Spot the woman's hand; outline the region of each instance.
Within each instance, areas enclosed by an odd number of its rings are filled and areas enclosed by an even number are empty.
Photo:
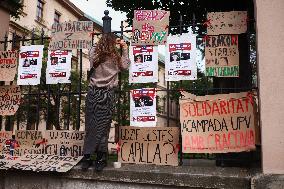
[[[117,48],[120,48],[118,49],[122,48],[123,50],[127,50],[128,49],[128,45],[126,43],[123,39],[117,38],[116,40],[116,44]]]

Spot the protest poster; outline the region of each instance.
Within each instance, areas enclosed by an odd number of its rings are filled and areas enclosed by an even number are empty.
[[[0,51],[0,81],[13,81],[15,77],[17,71],[17,67],[18,55],[19,55],[18,51]]]
[[[124,126],[119,128],[119,135],[118,152],[118,161],[122,163],[148,164],[165,165],[169,165],[178,166],[179,137],[179,127],[145,127],[147,128],[140,127],[136,127]]]
[[[156,114],[156,89],[154,88],[144,88],[140,89],[135,89],[130,91],[130,126],[147,127],[151,127],[156,126],[157,119]]]
[[[130,56],[131,64],[129,70],[129,83],[151,83],[158,82],[158,47],[156,46],[131,46],[130,49]]]
[[[195,96],[185,92],[182,99],[180,99],[180,117],[182,133],[182,149],[183,153],[218,153],[237,152],[254,150],[255,148],[256,137],[255,126],[255,103],[254,96],[249,92],[245,92],[241,93],[236,93],[217,95],[199,96]]]
[[[207,35],[211,35],[230,34],[239,34],[246,33],[247,29],[247,19],[248,21],[247,11],[231,11],[229,12],[209,12],[207,15],[207,23],[208,21],[207,28]]]
[[[21,102],[21,91],[20,86],[12,85],[8,86],[0,86],[0,115],[5,116],[10,115],[14,115],[17,111]]]
[[[67,22],[59,23],[55,23],[52,25],[51,32],[51,40],[49,44],[49,50],[62,50],[83,49],[90,49],[92,46],[92,44],[93,22],[91,21],[71,21]]]
[[[44,137],[46,141],[46,145],[44,146],[45,152],[45,154],[57,155],[62,156],[70,156],[74,157],[83,156],[83,149],[85,133],[84,131],[65,131],[52,130],[48,131],[44,131]]]
[[[170,35],[167,40],[166,48],[165,67],[165,77],[166,81],[170,81],[191,80],[196,80],[197,78],[197,72],[196,57],[195,59],[196,53],[196,35],[191,33],[185,33],[187,34],[177,35]]]
[[[59,172],[66,172],[73,168],[83,157],[82,156],[78,157],[66,157],[54,155],[38,154],[27,154],[25,155],[20,157],[14,160],[12,160],[8,161],[8,167],[15,169],[22,170],[26,170],[38,172],[40,171]]]
[[[11,138],[12,140],[12,131],[0,131],[0,156],[2,153],[2,155],[6,154],[5,150],[6,146],[6,141],[10,140]]]
[[[20,85],[36,85],[40,84],[40,81],[42,64],[43,50],[44,46],[42,45],[32,45],[30,46],[23,46],[20,48],[20,52],[18,69],[18,73],[17,84]]]
[[[168,37],[169,19],[170,13],[169,11],[159,10],[134,10],[133,28],[132,41],[132,45],[162,45],[166,43],[167,35]]]
[[[46,73],[46,84],[69,83],[71,83],[70,77],[71,75],[71,64],[72,52],[58,50],[56,51],[48,51],[48,57]]]
[[[205,61],[206,70],[205,74],[206,76],[225,77],[239,77],[239,58],[238,39],[238,35],[220,35],[216,36],[206,36]]]

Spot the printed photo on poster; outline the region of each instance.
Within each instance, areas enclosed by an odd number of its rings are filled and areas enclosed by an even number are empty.
[[[180,100],[180,119],[182,135],[182,149],[183,153],[223,153],[249,151],[254,150],[257,139],[255,116],[256,114],[256,107],[254,94],[250,92],[224,94],[201,96],[197,96],[184,92],[183,96]]]
[[[67,83],[71,83],[70,79],[71,73],[71,64],[72,52],[64,51],[56,50],[58,51],[48,51],[48,57],[46,75],[46,83],[48,84]]]
[[[143,127],[147,127],[156,126],[157,119],[156,114],[156,92],[155,88],[144,88],[142,89],[137,89],[131,90],[130,95],[130,125],[132,126]]]
[[[20,49],[18,72],[17,84],[20,85],[36,85],[40,84],[40,81],[42,64],[43,50],[44,46],[42,45],[32,45],[30,46],[22,46]]]
[[[247,29],[247,24],[248,16],[246,11],[231,11],[229,12],[209,12],[207,15],[207,20],[209,23],[207,27],[207,35],[211,35],[230,34],[239,34],[246,33]]]
[[[131,64],[129,70],[129,83],[151,83],[158,82],[158,47],[156,46],[131,46],[130,49],[130,56]]]
[[[132,45],[162,45],[166,43],[166,40],[168,35],[169,19],[170,13],[169,11],[159,10],[135,10],[134,12],[132,41]]]
[[[224,77],[239,77],[239,62],[238,35],[220,35],[216,36],[207,36],[206,38],[205,55],[205,64],[206,70],[205,75],[207,76]]]
[[[197,78],[197,69],[195,57],[196,55],[196,35],[188,33],[187,34],[177,35],[172,36],[170,35],[167,40],[166,48],[165,67],[165,77],[166,81],[170,81],[191,80],[196,80]]]
[[[17,70],[18,57],[19,53],[18,51],[0,51],[0,81],[14,81],[14,80]]]
[[[49,44],[49,50],[62,50],[83,49],[90,49],[92,46],[92,44],[93,22],[91,21],[71,21],[67,22],[59,23],[55,23],[52,25],[51,32],[51,40]]]

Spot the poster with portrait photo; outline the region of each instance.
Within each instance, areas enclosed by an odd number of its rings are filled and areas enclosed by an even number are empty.
[[[131,46],[130,49],[130,57],[131,63],[129,71],[129,83],[151,83],[158,82],[158,47],[156,46]]]
[[[185,33],[181,35],[172,35],[168,37],[166,46],[165,69],[165,80],[168,81],[192,80],[197,80],[197,76],[196,53],[196,35],[191,33]]]
[[[154,88],[145,88],[141,89],[137,89],[131,90],[130,95],[130,126],[145,127],[152,127],[156,126],[157,119],[156,114],[156,89]]]
[[[20,85],[36,85],[40,84],[40,81],[42,64],[43,50],[44,46],[42,45],[32,45],[30,46],[22,46],[20,49],[18,72],[17,84]]]
[[[70,79],[71,73],[71,64],[72,52],[66,51],[57,50],[55,51],[48,51],[48,57],[46,75],[46,83],[48,84],[67,83],[71,83]]]

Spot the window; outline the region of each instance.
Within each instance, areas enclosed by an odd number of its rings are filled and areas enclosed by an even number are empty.
[[[42,0],[38,0],[37,5],[36,18],[38,21],[42,21],[43,17],[43,10],[44,2]]]
[[[54,18],[54,23],[59,24],[60,20],[60,18],[61,14],[59,12],[55,11]]]

